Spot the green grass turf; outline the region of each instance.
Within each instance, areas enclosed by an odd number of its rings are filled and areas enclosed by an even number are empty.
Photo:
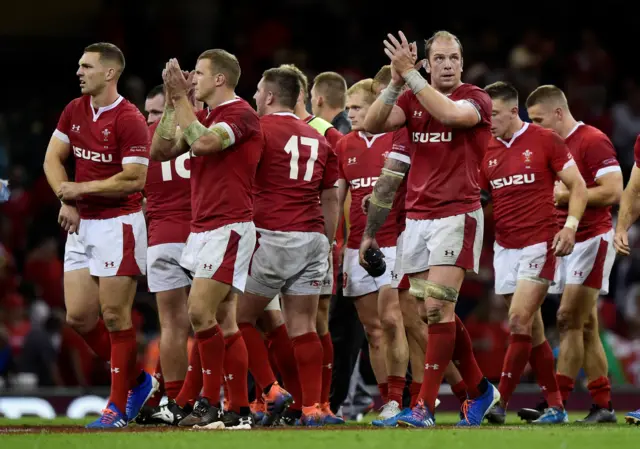
[[[334,449],[379,448],[384,449],[412,447],[426,448],[555,449],[586,449],[590,448],[611,449],[640,448],[640,427],[625,425],[623,412],[618,414],[619,425],[585,426],[571,424],[567,425],[535,427],[531,425],[522,424],[514,413],[510,414],[506,426],[483,426],[479,429],[456,429],[451,427],[458,419],[455,413],[440,413],[438,417],[438,428],[423,430],[369,428],[367,423],[351,423],[341,428],[234,431],[197,431],[169,429],[147,429],[143,432],[136,432],[133,424],[129,429],[95,433],[57,433],[53,429],[35,426],[63,426],[78,425],[78,432],[88,420],[57,419],[52,421],[30,418],[18,420],[0,419],[0,448],[5,449],[14,448],[71,449],[75,448],[104,449],[158,449],[162,448],[181,449],[191,449],[213,444],[220,448]],[[30,434],[6,433],[7,426],[16,431],[30,430]],[[570,418],[574,420],[583,417],[585,413],[573,412]]]

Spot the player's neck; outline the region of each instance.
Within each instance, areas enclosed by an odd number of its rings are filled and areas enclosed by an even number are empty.
[[[94,108],[98,108],[105,107],[111,105],[118,99],[119,95],[115,86],[107,86],[103,91],[91,97],[91,104]]]
[[[227,89],[217,89],[212,95],[204,100],[204,101],[211,110],[223,103],[234,100],[236,97],[235,91]]]
[[[296,114],[294,109],[290,109],[282,106],[277,105],[272,107],[268,107],[265,112],[266,112],[266,115],[278,113],[283,114],[293,114],[297,116],[300,117]]]
[[[432,83],[431,86],[436,90],[442,94],[445,95],[449,95],[457,89],[462,83],[462,81],[458,81],[454,86],[450,87],[443,87],[436,85]]]
[[[518,117],[517,119],[513,121],[513,122],[506,132],[501,138],[506,141],[507,141],[511,140],[514,135],[519,131],[521,130],[524,125],[524,122]]]
[[[316,115],[319,117],[330,123],[332,122],[335,117],[343,111],[343,110],[340,109],[328,108],[327,109],[323,109]]]
[[[306,120],[312,114],[309,114],[304,105],[296,105],[296,107],[294,110],[294,114],[300,118],[302,120]]]
[[[578,123],[578,121],[569,113],[564,119],[561,124],[559,131],[560,136],[565,140],[573,130],[574,130]]]

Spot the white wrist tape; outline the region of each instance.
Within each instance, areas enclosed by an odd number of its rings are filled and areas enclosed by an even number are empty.
[[[568,216],[564,226],[565,227],[572,229],[575,231],[577,231],[579,223],[579,221],[576,217],[572,216]]]
[[[413,69],[408,72],[403,76],[406,83],[411,89],[413,93],[417,95],[420,91],[426,87],[428,83],[420,74],[417,70]]]
[[[401,88],[397,87],[392,84],[390,84],[382,91],[380,96],[384,104],[389,105],[395,105],[396,102],[401,92]]]

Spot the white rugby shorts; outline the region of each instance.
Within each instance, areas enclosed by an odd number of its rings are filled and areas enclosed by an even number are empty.
[[[244,292],[251,258],[256,242],[256,232],[253,222],[242,222],[229,224],[213,230],[190,234],[180,260],[181,266],[190,271],[194,278],[209,278],[230,285],[237,291]]]
[[[367,272],[359,263],[359,250],[348,248],[345,251],[343,270],[343,296],[353,298],[363,296],[378,291],[384,286],[390,286],[392,278],[392,272],[395,265],[396,251],[396,247],[384,247],[380,249],[384,256],[386,267],[385,273],[378,277],[372,277]]]
[[[186,243],[166,243],[148,247],[147,255],[147,282],[150,292],[155,293],[172,290],[189,286],[191,283],[190,279],[180,264],[180,260]]]
[[[515,292],[518,280],[524,280],[546,282],[552,283],[556,264],[556,258],[550,242],[543,242],[518,249],[510,249],[504,248],[496,242],[494,248],[495,293],[501,295],[509,295]]]
[[[64,268],[65,272],[88,268],[92,276],[100,277],[145,275],[146,269],[147,245],[147,230],[144,216],[142,211],[108,219],[80,219],[78,234],[68,234],[65,247]]]

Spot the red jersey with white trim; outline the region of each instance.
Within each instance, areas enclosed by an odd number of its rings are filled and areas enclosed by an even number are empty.
[[[147,166],[149,162],[150,138],[147,125],[144,117],[137,107],[122,97],[118,98],[113,104],[95,109],[91,104],[91,97],[87,95],[75,99],[67,105],[61,115],[54,134],[59,139],[70,144],[76,162],[75,181],[79,183],[107,179],[121,172],[123,165],[131,163],[141,164]],[[95,195],[86,195],[76,202],[80,216],[84,219],[106,219],[126,215],[140,211],[142,203],[142,192],[138,192],[119,198],[111,198]]]
[[[507,142],[498,138],[492,138],[480,169],[480,183],[482,188],[491,192],[495,225],[495,239],[502,247],[510,249],[519,249],[538,243],[550,241],[558,231],[555,215],[553,192],[556,174],[575,163],[568,148],[561,138],[553,132],[531,123],[524,123],[523,127]]]
[[[253,207],[252,190],[255,179],[256,170],[262,154],[264,142],[259,117],[253,108],[243,99],[237,97],[212,109],[207,108],[197,113],[197,118],[203,125],[210,127],[214,124],[220,124],[226,129],[231,141],[231,146],[215,153],[204,156],[191,156],[191,198],[192,212],[191,231],[195,233],[214,230],[229,224],[253,221]]]
[[[162,162],[150,160],[145,189],[147,201],[148,246],[170,243],[185,243],[190,231],[191,214],[190,181],[190,153],[187,152],[174,159]],[[151,137],[160,122],[156,122],[148,127]]]
[[[635,144],[634,145],[634,155],[635,163],[638,168],[640,168],[640,135],[639,135],[636,140]]]
[[[401,160],[410,165],[411,163],[412,145],[410,141],[407,128],[403,127],[393,133],[393,138],[392,147],[390,157]],[[396,223],[398,236],[405,230],[406,224],[406,206],[407,184],[409,173],[407,172],[404,177],[396,192],[393,205],[393,209],[397,210]],[[395,153],[392,157],[392,153]]]
[[[347,248],[359,249],[368,217],[362,212],[362,201],[365,196],[371,194],[383,167],[384,163],[392,148],[394,133],[386,133],[374,135],[368,135],[362,132],[353,131],[339,141],[336,149],[340,168],[340,178],[347,181],[352,198],[349,212],[350,224]],[[397,225],[396,221],[398,209],[392,207],[389,216],[376,235],[376,241],[380,247],[396,247],[397,235]]]
[[[598,129],[580,122],[568,135],[565,141],[588,188],[598,187],[596,180],[606,174],[621,171],[616,155],[616,151],[608,137]],[[612,229],[611,206],[601,207],[591,207],[587,206],[581,219],[576,235],[576,242],[581,242],[605,233]],[[568,206],[557,207],[558,226],[563,227],[568,216]]]
[[[257,228],[287,232],[316,232],[324,234],[324,220],[321,205],[318,199],[323,190],[335,188],[338,178],[336,159],[331,157],[333,151],[325,138],[309,125],[291,113],[272,113],[260,118],[265,143],[264,151],[256,177],[254,189],[254,221]]]
[[[444,125],[429,114],[420,103],[413,92],[407,90],[399,97],[397,104],[405,113],[410,138],[415,147],[412,159],[413,170],[409,173],[407,200],[407,217],[411,219],[430,220],[471,212],[480,208],[480,189],[478,183],[478,169],[486,150],[490,136],[490,130],[492,103],[486,92],[476,86],[468,84],[462,84],[448,96],[455,102],[468,102],[474,106],[481,121],[471,128],[454,128]]]

